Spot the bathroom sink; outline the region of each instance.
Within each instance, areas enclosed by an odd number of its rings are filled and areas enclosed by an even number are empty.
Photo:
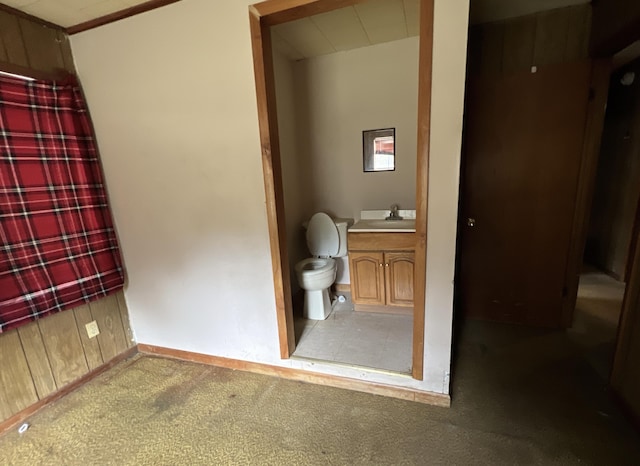
[[[355,223],[353,226],[349,227],[348,231],[353,233],[366,232],[415,232],[415,219],[392,220],[376,219],[372,219],[368,220],[361,220]]]

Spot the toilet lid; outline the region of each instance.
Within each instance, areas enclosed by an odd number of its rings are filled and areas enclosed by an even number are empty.
[[[312,255],[320,257],[331,257],[336,255],[339,250],[339,236],[337,228],[331,217],[324,213],[320,212],[313,215],[309,221],[306,236],[309,251]]]

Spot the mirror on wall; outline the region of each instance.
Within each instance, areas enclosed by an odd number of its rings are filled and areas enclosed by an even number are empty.
[[[364,172],[395,171],[395,128],[386,128],[384,129],[367,130],[363,131],[363,162]]]

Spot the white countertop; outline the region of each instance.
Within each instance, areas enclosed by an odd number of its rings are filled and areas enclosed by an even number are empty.
[[[390,210],[361,210],[360,220],[353,225],[349,227],[348,231],[353,233],[372,232],[415,232],[415,222],[416,210],[398,210],[398,215],[404,219],[400,220],[384,220],[390,215]]]
[[[392,220],[376,219],[370,219],[366,220],[361,220],[355,223],[353,226],[349,227],[348,231],[352,233],[377,232],[415,232],[415,219]]]

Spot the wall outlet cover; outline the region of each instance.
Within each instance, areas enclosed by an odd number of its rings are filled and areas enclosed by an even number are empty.
[[[87,332],[89,338],[93,338],[97,336],[100,332],[96,321],[95,320],[85,325]]]

